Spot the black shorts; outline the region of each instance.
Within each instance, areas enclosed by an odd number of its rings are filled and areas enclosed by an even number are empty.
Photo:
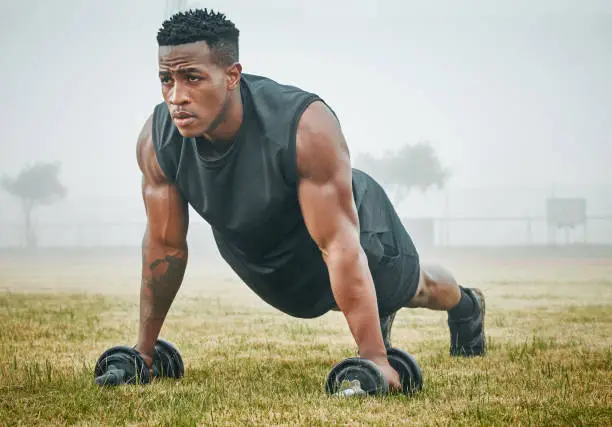
[[[360,223],[360,241],[368,260],[368,264],[373,277],[378,303],[379,313],[381,317],[388,315],[407,305],[417,292],[420,273],[420,262],[418,253],[413,242],[401,221],[396,211],[384,190],[372,177],[357,169],[353,169],[353,191]]]

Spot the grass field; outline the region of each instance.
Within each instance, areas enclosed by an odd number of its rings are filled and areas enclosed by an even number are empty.
[[[93,384],[93,365],[101,351],[116,344],[134,345],[137,333],[139,265],[137,253],[86,253],[24,257],[8,254],[0,255],[0,425],[98,424],[161,425],[330,425],[612,425],[612,259],[485,260],[453,258],[447,262],[462,283],[483,289],[487,297],[486,328],[490,350],[486,358],[452,359],[448,356],[448,331],[444,313],[405,309],[398,314],[393,331],[394,344],[414,354],[424,372],[424,389],[418,396],[346,399],[325,396],[323,382],[334,363],[355,354],[355,347],[341,313],[331,313],[315,320],[293,319],[266,306],[224,268],[203,265],[191,258],[186,278],[161,335],[179,346],[185,362],[185,378],[179,381],[157,381],[150,385],[104,389]]]

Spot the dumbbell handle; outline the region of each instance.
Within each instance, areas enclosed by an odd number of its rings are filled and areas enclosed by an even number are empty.
[[[368,394],[361,387],[359,380],[354,380],[350,382],[348,387],[344,387],[335,393],[334,392],[334,396],[341,397],[363,396]]]
[[[96,384],[101,385],[119,385],[123,383],[125,375],[125,370],[117,367],[113,365],[109,365],[105,373],[95,378]]]

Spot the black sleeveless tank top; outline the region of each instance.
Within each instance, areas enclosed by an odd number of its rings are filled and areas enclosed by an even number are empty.
[[[243,281],[266,302],[287,314],[303,318],[317,317],[326,312],[335,304],[327,269],[320,251],[306,228],[298,202],[297,187],[296,136],[298,122],[305,109],[313,102],[323,100],[315,94],[259,76],[242,73],[241,92],[244,109],[243,122],[236,138],[225,153],[216,158],[204,157],[198,149],[199,138],[183,138],[173,123],[165,103],[161,103],[154,108],[152,139],[159,164],[169,180],[177,185],[185,199],[210,225],[220,254]],[[387,315],[405,305],[415,293],[419,275],[419,259],[413,244],[382,187],[364,172],[353,169],[353,192],[360,223],[360,237],[375,284],[380,315]]]
[[[242,74],[241,83],[244,110],[243,122],[236,138],[225,153],[215,158],[205,158],[197,148],[198,138],[183,138],[175,127],[164,102],[156,106],[153,117],[153,142],[159,164],[169,180],[176,184],[193,209],[211,225],[214,237],[221,255],[242,280],[266,302],[288,314],[304,318],[315,317],[327,311],[334,303],[327,270],[319,250],[306,229],[298,203],[295,141],[298,121],[302,113],[313,101],[322,101],[317,95],[255,75]]]

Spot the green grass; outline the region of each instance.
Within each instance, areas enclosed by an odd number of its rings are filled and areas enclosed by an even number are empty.
[[[224,280],[201,282],[189,278],[173,307],[161,335],[178,345],[185,362],[185,376],[181,381],[159,380],[149,385],[100,388],[93,383],[93,366],[99,354],[111,345],[135,343],[138,316],[137,284],[129,293],[102,286],[102,280],[124,283],[135,271],[85,277],[87,269],[71,270],[67,268],[42,266],[30,279],[16,263],[0,272],[0,425],[99,424],[142,425],[294,425],[611,425],[612,417],[612,295],[607,275],[611,265],[573,266],[584,271],[584,281],[575,271],[571,281],[557,282],[552,268],[550,281],[541,270],[534,271],[537,282],[530,284],[528,271],[520,270],[525,281],[515,281],[510,270],[499,269],[487,278],[459,269],[459,274],[486,291],[488,310],[486,324],[490,352],[485,358],[455,359],[448,357],[448,332],[443,313],[415,310],[401,310],[394,327],[394,344],[414,354],[424,372],[423,392],[410,398],[398,395],[381,398],[338,399],[324,395],[324,379],[334,363],[355,354],[355,346],[340,312],[312,320],[294,319],[277,312],[256,299],[242,284]],[[44,270],[56,288],[35,285],[44,281]],[[80,289],[60,286],[65,283],[83,283]],[[90,260],[92,266],[102,261]]]

